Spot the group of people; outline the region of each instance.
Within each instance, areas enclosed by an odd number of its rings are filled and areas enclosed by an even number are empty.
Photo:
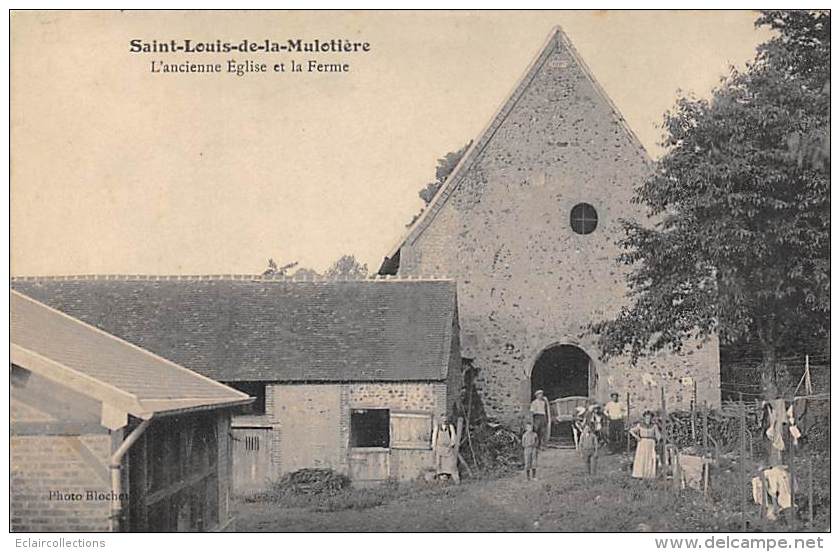
[[[599,451],[605,446],[614,454],[624,449],[625,435],[632,437],[637,442],[632,473],[635,478],[650,479],[655,478],[657,465],[656,444],[662,437],[658,427],[654,422],[654,413],[646,409],[642,416],[642,420],[626,431],[627,408],[621,401],[618,393],[612,392],[609,401],[604,405],[592,400],[587,407],[577,407],[572,426],[576,447],[582,456],[588,474],[592,475],[596,474]],[[537,390],[530,406],[530,418],[526,425],[521,441],[523,449],[526,476],[529,480],[536,479],[537,458],[540,450],[544,448],[551,434],[552,414],[550,404],[542,390]]]
[[[637,442],[632,471],[633,478],[654,479],[657,472],[657,457],[656,446],[662,437],[652,411],[646,410],[638,423],[626,431],[627,408],[619,399],[619,394],[613,391],[610,401],[602,405],[592,400],[588,406],[578,408],[572,423],[576,446],[584,461],[588,474],[594,475],[597,470],[597,462],[600,450],[606,446],[613,454],[622,452],[627,434]],[[529,480],[536,479],[537,460],[540,450],[545,448],[551,435],[552,413],[550,404],[542,390],[537,390],[530,405],[530,415],[521,438],[526,475]],[[449,422],[446,416],[441,416],[433,428],[432,437],[432,448],[435,458],[436,477],[449,479],[456,483],[460,481],[458,466],[460,436],[455,425]]]

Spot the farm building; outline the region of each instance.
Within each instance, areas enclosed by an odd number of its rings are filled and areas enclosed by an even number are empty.
[[[12,290],[11,295],[11,327],[10,514],[12,531],[191,531],[232,529],[233,519],[228,508],[232,479],[229,432],[232,408],[252,402],[251,397],[191,371],[46,306]]]
[[[561,29],[555,29],[510,95],[482,133],[476,138],[425,210],[387,256],[379,272],[403,277],[437,275],[454,279],[458,287],[462,353],[478,372],[477,383],[488,414],[515,422],[522,417],[535,390],[544,389],[549,400],[569,396],[607,400],[611,391],[630,396],[631,416],[649,407],[658,408],[663,390],[669,408],[688,408],[692,399],[716,407],[720,402],[718,339],[688,344],[680,354],[664,353],[632,365],[626,357],[602,361],[588,324],[613,317],[627,301],[626,268],[616,261],[620,252],[616,242],[624,236],[620,220],[646,221],[645,207],[632,202],[634,191],[653,169],[648,154]]]
[[[354,480],[413,479],[433,466],[431,431],[434,417],[450,412],[460,390],[461,364],[455,283],[444,280],[293,281],[255,277],[147,277],[15,278],[12,287],[135,344],[257,398],[248,411],[233,418],[234,488],[241,493],[256,492],[283,474],[300,468],[323,467],[346,473]]]

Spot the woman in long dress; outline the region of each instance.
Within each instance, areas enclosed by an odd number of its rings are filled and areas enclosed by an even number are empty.
[[[653,422],[653,413],[650,411],[644,411],[642,422],[636,424],[629,432],[632,437],[636,439],[637,443],[632,472],[632,477],[644,479],[654,479],[656,475],[656,443],[660,440],[661,436],[659,429]]]
[[[441,416],[439,423],[433,430],[432,442],[432,446],[435,456],[436,468],[437,476],[446,475],[456,483],[460,482],[459,472],[457,467],[458,455],[459,436],[455,426],[449,423],[446,416]]]

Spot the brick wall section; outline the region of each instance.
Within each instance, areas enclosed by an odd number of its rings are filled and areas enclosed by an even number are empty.
[[[10,528],[14,532],[45,531],[56,532],[109,531],[110,504],[108,500],[90,500],[86,491],[109,493],[111,489],[108,468],[109,459],[112,449],[112,437],[105,429],[98,426],[99,403],[38,376],[30,375],[25,382],[13,381],[11,386],[10,425]],[[66,435],[44,434],[48,423],[73,422],[92,425],[97,431],[87,435]],[[82,500],[62,501],[50,496],[50,491],[68,494],[82,493]],[[35,424],[37,434],[18,434],[17,429],[24,424]],[[51,403],[45,399],[59,393]]]
[[[101,532],[109,530],[110,505],[108,500],[89,500],[85,495],[86,491],[110,492],[110,484],[107,478],[107,466],[111,448],[111,437],[107,434],[77,437],[67,436],[14,436],[10,438],[11,455],[10,486],[11,530],[17,532]],[[84,499],[75,501],[50,500],[49,491],[59,491],[65,493],[81,493]],[[89,458],[77,451],[79,444],[102,463],[97,467],[92,466]]]
[[[585,324],[615,315],[626,298],[625,269],[615,261],[619,251],[614,241],[622,236],[619,218],[644,219],[645,213],[631,202],[634,187],[642,183],[650,168],[643,149],[564,43],[557,39],[531,79],[525,81],[507,116],[491,125],[489,142],[478,141],[480,148],[468,170],[462,173],[451,196],[442,206],[423,232],[402,247],[399,276],[450,276],[458,281],[459,311],[464,356],[472,358],[479,371],[478,385],[489,414],[503,419],[518,420],[530,396],[530,371],[541,351],[554,344],[578,344],[595,360],[598,356],[593,339],[584,333]],[[606,399],[611,387],[622,393],[630,391],[637,405],[658,405],[660,386],[664,386],[670,407],[687,407],[690,399],[680,381],[688,375],[698,382],[698,397],[714,405],[719,404],[719,369],[717,341],[713,340],[700,351],[684,355],[665,355],[631,368],[626,359],[593,363],[598,376],[597,399]],[[570,210],[581,201],[592,204],[598,212],[598,228],[588,236],[574,233],[570,226]]]

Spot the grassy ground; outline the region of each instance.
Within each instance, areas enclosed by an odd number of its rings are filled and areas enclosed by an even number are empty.
[[[538,481],[526,481],[521,472],[494,479],[466,480],[459,486],[435,483],[417,483],[346,490],[332,496],[285,498],[279,501],[242,502],[237,504],[238,514],[237,531],[605,531],[618,532],[641,531],[737,531],[741,529],[740,504],[736,495],[738,475],[733,471],[722,471],[714,482],[714,491],[709,499],[694,491],[671,492],[662,481],[650,482],[633,480],[628,473],[630,458],[623,455],[601,457],[598,475],[586,476],[581,459],[571,450],[549,450],[541,456]],[[755,506],[747,503],[749,528],[753,530],[791,531],[799,527],[786,520],[771,526],[757,521]],[[817,530],[828,530],[826,517],[823,525],[817,524]]]

